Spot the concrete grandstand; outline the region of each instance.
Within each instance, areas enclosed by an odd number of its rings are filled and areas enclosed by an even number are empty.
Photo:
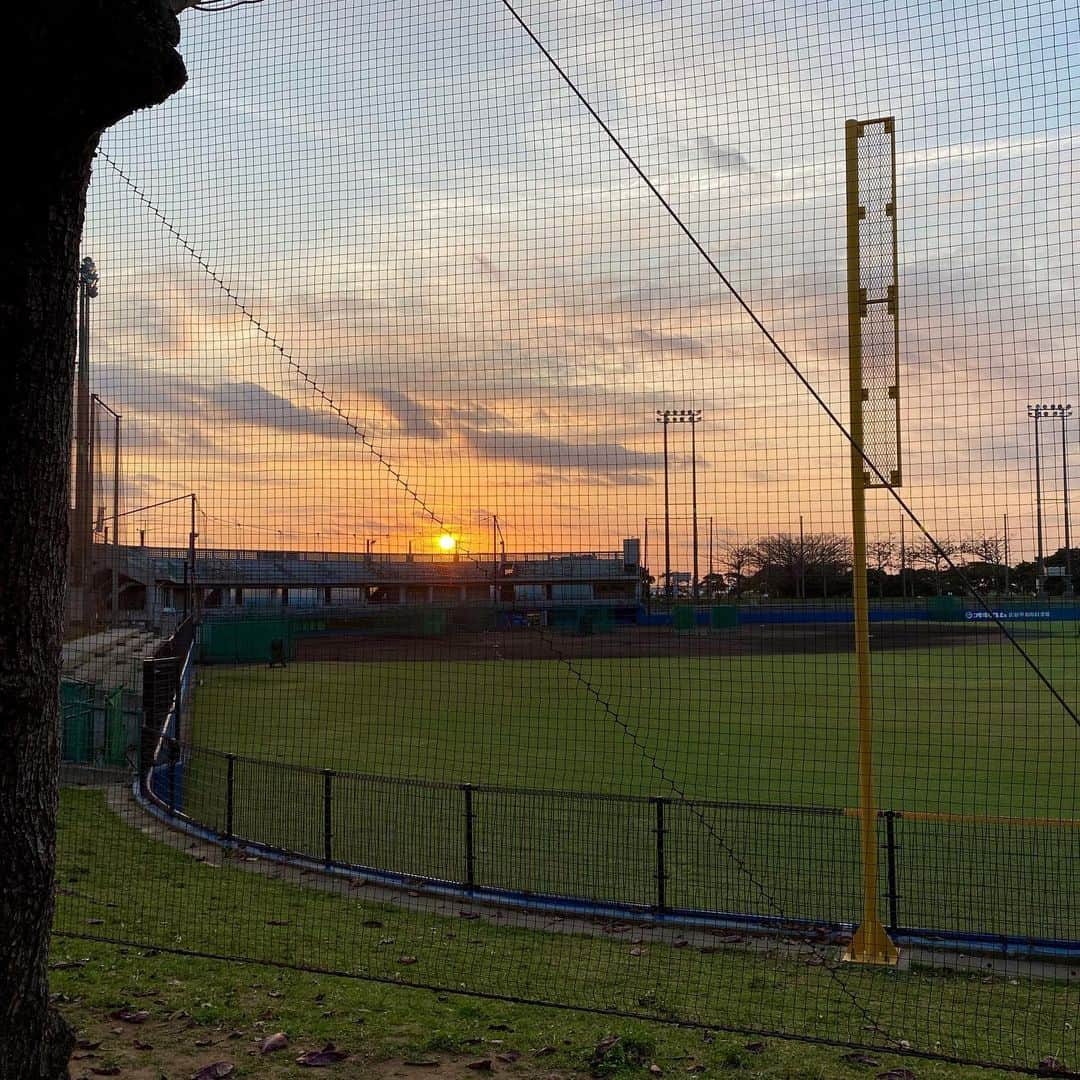
[[[145,620],[156,625],[168,623],[174,614],[192,606],[208,613],[213,609],[304,610],[375,605],[522,604],[538,607],[560,604],[635,604],[645,597],[644,573],[637,539],[627,539],[620,551],[509,554],[496,558],[459,553],[425,555],[229,549],[198,549],[192,569],[189,549],[94,544],[96,606],[105,618],[113,608],[111,589],[117,588],[116,617],[124,621]]]

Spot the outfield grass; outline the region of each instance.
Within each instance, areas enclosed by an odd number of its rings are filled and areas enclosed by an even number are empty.
[[[202,668],[192,732],[198,745],[280,762],[398,777],[626,794],[671,794],[652,757],[689,797],[839,807],[857,805],[856,734],[852,658],[843,654],[798,656],[597,660],[488,662],[307,663],[271,670],[261,666]],[[976,646],[883,653],[875,659],[875,704],[879,805],[893,809],[1034,817],[1080,817],[1080,790],[1074,781],[1080,761],[1080,730],[1008,646]],[[1029,645],[1066,700],[1080,707],[1076,637]]]
[[[780,1030],[871,1045],[904,1039],[916,1049],[1032,1066],[1049,1054],[1072,1065],[1080,1052],[1074,1023],[1079,1005],[1076,986],[991,975],[853,968],[777,949],[766,953],[731,945],[702,950],[654,943],[638,948],[630,935],[550,934],[486,917],[464,920],[456,911],[442,915],[401,904],[379,904],[348,888],[335,891],[278,880],[222,857],[211,848],[178,849],[121,822],[98,792],[65,792],[61,803],[54,984],[66,1012],[93,1041],[103,1040],[82,1066],[131,1068],[130,1075],[176,1075],[174,1057],[194,1067],[225,1058],[239,1064],[237,1075],[303,1075],[282,1055],[269,1060],[248,1056],[260,1037],[285,1028],[297,1049],[333,1041],[354,1055],[348,1076],[387,1058],[482,1058],[512,1048],[523,1054],[518,1063],[495,1062],[495,1071],[526,1077],[594,1073],[594,1047],[610,1032],[644,1048],[639,1062],[610,1060],[613,1071],[642,1076],[645,1063],[656,1062],[669,1075],[702,1065],[710,1076],[732,1069],[749,1078],[868,1076],[867,1066],[845,1062],[836,1048],[653,1026],[625,1019],[582,1015],[406,989],[410,983],[478,991],[759,1030]],[[300,965],[387,980],[375,985],[155,954],[152,947]],[[920,1079],[957,1080],[989,1075],[972,1069],[920,1061],[913,1065]],[[146,1023],[135,1028],[109,1015],[124,1006],[148,1011]],[[149,951],[108,949],[65,934],[132,942]],[[882,1070],[897,1061],[874,1051]]]
[[[392,777],[637,796],[681,793],[696,799],[852,809],[858,802],[852,659],[843,653],[776,656],[555,661],[312,663],[271,670],[264,667],[203,668],[190,732],[197,746],[283,763]],[[879,806],[900,811],[1040,820],[1080,818],[1080,731],[1008,644],[884,652],[875,657]],[[1080,829],[1065,825],[897,821],[901,925],[1055,938],[1080,938],[1080,908],[1075,885]],[[669,905],[838,921],[858,921],[858,824],[853,818],[712,808],[668,813]],[[477,883],[648,904],[655,899],[654,815],[648,804],[567,801],[556,796],[476,795]],[[459,882],[465,875],[461,793],[335,780],[335,858]],[[238,834],[318,856],[322,851],[323,777],[238,764],[234,828]],[[200,821],[224,827],[224,761],[195,757],[189,770],[185,808]],[[1027,646],[1067,701],[1077,701],[1077,637],[1061,635]]]

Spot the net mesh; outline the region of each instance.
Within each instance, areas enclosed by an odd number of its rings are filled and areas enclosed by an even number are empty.
[[[1070,3],[818,4],[434,2],[265,3],[184,18],[185,91],[106,134],[95,165],[84,243],[102,278],[87,306],[93,442],[75,487],[73,558],[89,565],[70,590],[63,688],[66,757],[115,770],[101,792],[64,794],[56,933],[675,1021],[1033,1069],[1048,1055],[1075,1062],[1080,954],[1077,645],[1067,484],[1076,444],[1075,147]],[[867,215],[854,236],[863,256],[866,458],[889,480],[903,461],[903,489],[866,492],[872,698],[860,708],[854,635],[844,121],[879,118],[859,151]],[[900,950],[904,970],[843,960],[868,894],[860,824],[871,799],[879,922]],[[874,790],[860,788],[859,729],[871,719]]]

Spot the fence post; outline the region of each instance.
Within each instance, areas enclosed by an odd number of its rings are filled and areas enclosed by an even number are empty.
[[[324,768],[323,773],[324,782],[323,787],[323,816],[324,862],[328,867],[332,861],[332,771]]]
[[[465,783],[461,788],[464,798],[465,834],[465,886],[471,891],[475,885],[475,862],[474,827],[473,788],[471,784]]]
[[[895,830],[894,825],[897,812],[890,810],[884,812],[886,831],[887,879],[887,890],[889,929],[894,930],[899,927]]]
[[[168,805],[170,815],[175,815],[176,811],[177,795],[177,777],[178,751],[170,750],[169,777],[169,800]]]
[[[658,912],[663,912],[667,909],[666,892],[665,839],[666,830],[665,825],[665,805],[668,800],[664,797],[652,797],[651,801],[654,807],[655,815],[655,825],[654,829],[656,837],[655,854],[656,903],[655,907]]]
[[[232,841],[234,834],[234,785],[235,755],[230,753],[227,757],[226,811],[226,838]]]

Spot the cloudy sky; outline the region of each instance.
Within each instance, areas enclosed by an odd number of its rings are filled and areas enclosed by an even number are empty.
[[[377,550],[431,550],[436,518],[483,551],[496,513],[512,550],[611,549],[625,536],[658,535],[664,502],[660,408],[702,408],[696,466],[700,512],[718,542],[771,529],[847,530],[845,441],[499,0],[268,1],[221,14],[183,17],[189,86],[166,106],[131,119],[106,137],[91,189],[86,246],[104,278],[95,310],[94,389],[125,417],[124,509],[191,490],[199,493],[204,544],[345,549],[375,539]],[[1031,401],[1079,400],[1076,264],[1075,6],[1070,3],[746,3],[694,0],[523,0],[516,8],[831,407],[847,418],[842,122],[849,117],[897,116],[904,496],[937,534],[999,532],[1007,514],[1017,546],[1034,545]],[[672,514],[690,513],[690,429],[670,429]],[[182,541],[182,515],[158,510],[126,519],[156,544]],[[878,532],[899,532],[899,513],[885,492],[870,499]],[[1060,450],[1048,431],[1047,492],[1060,499]],[[1051,547],[1059,542],[1059,514],[1047,523]],[[680,558],[690,532],[679,518]]]

